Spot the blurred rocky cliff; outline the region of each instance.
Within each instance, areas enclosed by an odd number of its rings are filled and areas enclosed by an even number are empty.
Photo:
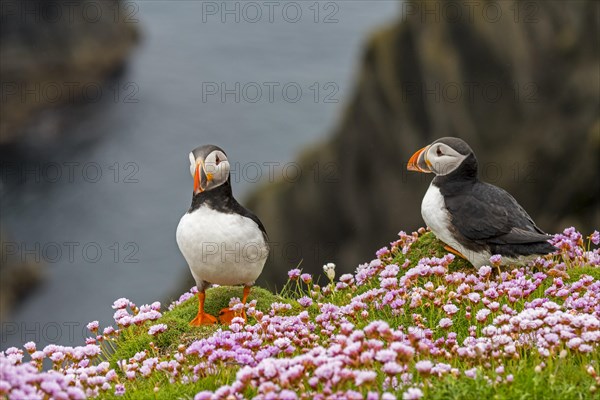
[[[57,136],[62,129],[62,119],[69,117],[57,112],[60,107],[96,99],[105,80],[121,70],[138,37],[138,28],[135,16],[135,3],[116,0],[95,1],[91,0],[74,1],[70,0],[49,1],[41,0],[3,0],[0,9],[0,83],[2,88],[0,130],[0,146],[17,141],[27,140],[33,142],[47,136]]]
[[[0,231],[0,323],[7,319],[11,310],[16,305],[30,293],[32,289],[42,283],[45,271],[42,265],[38,263],[27,261],[21,258],[16,243],[10,240],[7,235]]]
[[[466,140],[475,151],[480,163],[482,179],[505,188],[525,207],[541,228],[551,233],[573,224],[584,233],[600,227],[600,190],[599,41],[600,3],[593,1],[556,2],[533,1],[435,2],[402,2],[402,14],[398,22],[374,34],[366,45],[353,95],[330,141],[306,151],[299,159],[303,173],[300,179],[271,183],[254,193],[246,204],[259,215],[276,245],[262,278],[268,282],[280,282],[281,272],[294,267],[302,260],[301,268],[317,273],[324,262],[333,261],[344,271],[354,270],[358,263],[369,260],[374,246],[383,246],[400,230],[411,230],[423,225],[420,210],[421,201],[432,176],[406,172],[406,162],[414,151],[443,136],[457,136]]]
[[[3,0],[0,7],[0,172],[8,165],[31,157],[36,148],[42,148],[46,140],[60,141],[61,135],[69,121],[77,119],[78,105],[95,100],[106,81],[120,72],[139,37],[134,5],[117,0],[85,1],[62,0],[49,2],[44,0]],[[6,320],[10,311],[33,287],[41,282],[44,274],[43,266],[37,263],[24,262],[0,219],[0,320]],[[2,171],[0,183],[0,196],[6,190],[14,190],[4,181],[5,175]],[[8,211],[0,209],[0,216]]]

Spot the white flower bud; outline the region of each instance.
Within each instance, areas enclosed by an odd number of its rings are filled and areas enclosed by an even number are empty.
[[[559,354],[559,358],[563,359],[568,355],[567,351],[563,349],[564,350],[561,350]]]
[[[323,266],[323,270],[326,275],[330,281],[333,281],[335,277],[335,267],[336,267],[334,263],[328,263]]]

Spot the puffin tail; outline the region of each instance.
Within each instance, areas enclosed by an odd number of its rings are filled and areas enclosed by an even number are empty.
[[[546,255],[557,251],[558,249],[547,241],[541,242],[526,243],[512,244],[492,245],[490,249],[493,254],[499,254],[506,257],[518,257],[536,255]]]

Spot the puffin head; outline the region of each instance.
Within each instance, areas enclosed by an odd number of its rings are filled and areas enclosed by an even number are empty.
[[[222,149],[214,145],[205,145],[196,148],[189,153],[190,167],[191,174],[194,178],[194,194],[198,194],[202,192],[211,190],[228,182],[230,174],[230,165],[226,155]]]
[[[412,155],[408,162],[407,167],[408,170],[426,173],[433,173],[437,176],[442,176],[447,175],[455,171],[463,164],[468,167],[468,171],[477,173],[477,162],[473,152],[469,145],[461,139],[453,137],[445,137],[437,140],[431,144],[419,150]]]

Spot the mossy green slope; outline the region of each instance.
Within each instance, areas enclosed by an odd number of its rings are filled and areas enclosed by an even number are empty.
[[[118,360],[132,358],[136,353],[150,348],[150,343],[154,342],[160,353],[177,349],[180,344],[188,344],[197,339],[209,336],[216,331],[223,328],[220,324],[197,327],[190,326],[189,323],[197,314],[198,300],[195,296],[170,310],[165,312],[159,322],[168,326],[168,330],[153,337],[147,333],[147,324],[142,327],[132,326],[125,329],[116,345],[116,349],[109,359],[111,366],[115,367]],[[223,287],[210,288],[206,292],[205,312],[217,316],[221,309],[228,307],[230,300],[235,297],[242,298],[243,287]],[[257,300],[256,309],[262,311],[267,311],[273,302],[293,303],[290,299],[274,294],[265,289],[258,287],[253,287],[247,301]]]

